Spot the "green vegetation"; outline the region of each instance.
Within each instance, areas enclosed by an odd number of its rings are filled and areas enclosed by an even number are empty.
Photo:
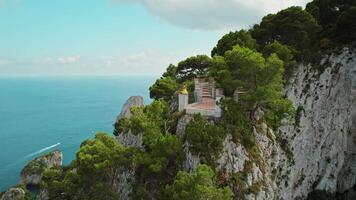
[[[130,129],[133,134],[142,134],[142,139],[144,147],[144,150],[137,150],[133,155],[133,162],[138,169],[136,175],[136,179],[133,197],[135,199],[149,199],[153,196],[158,197],[162,196],[163,188],[157,188],[157,185],[164,185],[170,182],[181,167],[184,157],[181,141],[177,137],[169,132],[175,124],[175,115],[168,115],[168,104],[164,101],[156,101],[145,107],[137,107],[131,109],[132,115],[130,119],[126,119],[126,123],[121,127],[124,129]]]
[[[321,28],[311,14],[305,11],[300,7],[291,7],[274,14],[270,14],[264,17],[259,25],[255,25],[252,31],[252,36],[257,40],[258,44],[262,47],[272,42],[277,41],[290,47],[294,52],[297,59],[300,60],[307,58],[312,51],[313,46],[313,42],[317,38],[317,34]]]
[[[97,133],[94,139],[87,140],[83,142],[76,156],[76,158],[70,166],[66,168],[61,168],[49,169],[43,175],[41,186],[43,188],[47,188],[51,199],[119,199],[118,195],[112,187],[112,184],[122,168],[130,166],[132,150],[121,145],[113,138],[103,133]]]
[[[150,92],[150,98],[156,99],[157,100],[162,99],[167,101],[171,100],[174,96],[175,93],[178,89],[178,84],[175,80],[170,77],[162,77],[162,78],[157,80],[154,85],[153,85],[149,88]]]
[[[211,66],[211,58],[205,55],[199,55],[191,57],[190,57],[178,63],[177,70],[177,79],[181,82],[182,82],[193,79],[196,76],[205,74],[206,70]]]
[[[209,122],[199,115],[195,115],[194,117],[186,127],[185,135],[187,140],[189,143],[189,148],[194,154],[199,156],[205,158],[207,164],[214,166],[214,161],[220,154],[223,148],[222,144],[226,136],[226,131],[222,128],[216,125],[211,122]]]
[[[338,43],[347,44],[355,41],[356,37],[355,32],[355,11],[356,1],[352,0],[314,0],[306,5],[306,11],[311,13],[322,28],[322,30],[319,34],[319,38],[324,40],[322,47],[326,48],[334,46]]]
[[[40,160],[38,159],[34,159],[36,160],[32,160],[29,164],[27,164],[21,172],[21,174],[38,174],[42,173],[45,169],[46,168],[45,163],[44,163]]]
[[[232,194],[231,190],[227,187],[219,188],[217,184],[217,179],[215,174],[213,170],[209,166],[205,165],[199,165],[196,171],[197,172],[189,173],[180,170],[174,180],[173,184],[166,186],[165,191],[167,195],[167,199],[176,200],[182,200],[180,199],[189,200],[225,200],[232,199]]]
[[[234,32],[231,32],[225,35],[218,41],[217,45],[213,49],[211,53],[211,56],[223,56],[225,52],[233,49],[233,47],[237,45],[251,49],[258,49],[258,46],[256,41],[251,35],[248,31],[242,29],[242,30]]]
[[[284,83],[283,78],[284,66],[284,62],[280,60],[277,54],[270,52],[276,52],[291,65],[292,61],[292,57],[288,48],[278,43],[273,43],[265,48],[265,53],[270,54],[266,59],[257,51],[242,47],[236,45],[232,50],[225,52],[224,57],[214,57],[213,65],[209,72],[210,76],[214,77],[218,85],[224,89],[225,95],[231,96],[236,89],[239,88],[246,94],[241,95],[240,99],[241,103],[245,110],[254,110],[259,107],[264,109],[266,112],[266,120],[274,129],[278,128],[281,119],[287,115],[293,115],[293,107],[290,101],[284,97],[283,90]]]
[[[338,45],[349,44],[356,40],[356,2],[349,0],[315,0],[308,4],[305,10],[299,7],[291,7],[274,14],[266,15],[262,21],[251,29],[231,32],[222,37],[212,51],[212,57],[201,55],[190,57],[174,65],[170,65],[162,76],[150,88],[150,97],[156,100],[149,105],[131,108],[131,119],[123,118],[115,125],[115,134],[125,134],[130,131],[134,135],[142,135],[142,148],[125,147],[119,144],[115,139],[99,132],[94,138],[83,142],[73,162],[68,167],[48,169],[44,172],[41,187],[48,189],[50,199],[118,199],[117,188],[113,188],[117,175],[127,169],[135,169],[135,179],[130,199],[232,199],[230,188],[219,185],[214,170],[216,160],[223,150],[223,142],[230,133],[234,142],[243,144],[251,160],[245,162],[244,170],[234,174],[227,182],[232,188],[236,189],[234,198],[242,198],[245,193],[256,194],[265,183],[257,182],[247,188],[247,174],[251,172],[253,162],[257,164],[264,174],[264,163],[253,132],[255,122],[253,115],[260,108],[264,113],[264,119],[271,128],[277,131],[282,119],[294,119],[298,126],[304,108],[300,107],[295,111],[292,104],[285,96],[283,88],[291,77],[298,63],[315,61],[320,58],[316,55],[321,51],[329,50]],[[223,112],[219,120],[208,120],[197,114],[186,127],[185,138],[179,138],[175,133],[178,119],[185,113],[176,111],[176,92],[183,84],[187,86],[190,93],[194,90],[193,78],[203,75],[214,79],[218,87],[224,89],[225,97],[219,102]],[[200,165],[195,172],[188,173],[182,170],[185,157],[182,141],[189,142],[189,150],[200,158],[205,165]],[[281,133],[276,132],[276,138],[291,164],[293,160],[293,155],[287,140],[282,137]],[[41,171],[41,164],[31,162],[26,170]],[[311,200],[316,195],[326,195],[322,192],[315,191],[309,196]],[[238,101],[233,100],[236,89],[240,92]]]
[[[278,42],[279,41],[275,41],[272,43],[268,44],[263,48],[262,52],[265,58],[273,54],[273,53],[277,54],[278,58],[282,60],[284,64],[284,80],[288,81],[292,75],[297,65],[297,62],[295,61],[293,53],[291,49],[286,45],[284,45]]]

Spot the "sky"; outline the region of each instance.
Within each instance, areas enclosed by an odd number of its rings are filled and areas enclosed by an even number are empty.
[[[32,76],[41,75],[160,75],[170,63],[175,64],[190,56],[204,54],[210,55],[211,50],[222,36],[228,32],[250,27],[254,24],[259,22],[263,16],[269,13],[273,13],[293,5],[304,6],[308,0],[59,0],[55,1],[43,0],[0,0],[0,75]]]

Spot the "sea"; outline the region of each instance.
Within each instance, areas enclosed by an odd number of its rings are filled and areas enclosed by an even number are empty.
[[[156,76],[123,76],[91,77],[87,76],[39,77],[0,77],[0,192],[18,183],[21,170],[26,164],[34,158],[57,149],[62,150],[64,157],[63,165],[67,165],[73,160],[80,145],[85,139],[91,138],[98,132],[105,132],[112,136],[113,128],[113,124],[123,105],[130,96],[137,95],[143,96],[146,104],[150,102],[148,87],[155,82]]]

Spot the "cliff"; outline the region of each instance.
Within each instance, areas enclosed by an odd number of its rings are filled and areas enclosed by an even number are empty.
[[[26,191],[25,193],[24,189],[15,187],[13,188],[11,188],[4,193],[1,197],[0,200],[12,200],[25,199],[26,195]]]
[[[120,199],[128,199],[130,194],[132,191],[132,184],[134,184],[136,167],[131,165],[131,168],[124,169],[123,172],[118,175],[113,184],[113,186],[120,196]],[[121,111],[116,120],[114,125],[118,125],[120,119],[127,118],[131,118],[131,113],[130,109],[133,107],[139,107],[144,106],[144,102],[143,97],[139,96],[131,96],[125,103],[122,107]],[[142,148],[142,134],[136,135],[132,134],[130,129],[128,132],[124,132],[118,133],[116,137],[118,142],[124,146]]]
[[[228,184],[234,193],[235,199],[291,199],[324,198],[355,199],[355,193],[354,188],[356,180],[356,80],[356,51],[346,48],[339,52],[324,56],[318,69],[310,65],[299,65],[285,90],[287,97],[292,101],[297,113],[293,121],[284,120],[282,125],[276,133],[269,127],[264,119],[264,113],[260,108],[253,112],[253,134],[256,144],[256,149],[252,150],[247,148],[240,142],[234,140],[229,133],[223,143],[223,150],[219,157],[215,160],[215,164],[221,184]],[[191,172],[195,170],[198,165],[205,162],[205,158],[193,153],[189,149],[190,145],[185,136],[186,127],[192,119],[192,115],[184,115],[177,121],[176,134],[182,141],[185,154],[185,160],[183,164],[184,170]],[[135,167],[118,176],[119,183],[117,187],[122,199],[128,199],[135,179]],[[142,148],[142,142],[141,135],[134,136],[129,132],[120,134],[117,138],[119,142],[127,146],[132,146]],[[139,97],[131,97],[125,105],[118,119],[131,116],[129,110],[131,106],[142,106],[143,104]]]
[[[42,174],[45,170],[54,167],[58,167],[62,166],[63,155],[61,151],[57,150],[50,153],[36,158],[26,165],[21,172],[20,183],[20,184],[27,185],[39,185],[41,180]]]
[[[282,172],[279,176],[288,184],[282,184],[278,191],[279,196],[285,199],[306,198],[311,191],[322,191],[325,193],[337,193],[347,199],[356,199],[353,189],[356,182],[356,88],[356,50],[345,48],[340,52],[331,54],[324,57],[320,65],[323,70],[322,72],[316,70],[309,66],[300,65],[292,81],[286,88],[287,95],[297,109],[297,119],[294,125],[286,124],[280,128],[281,134],[287,139],[294,156],[293,157],[294,163],[291,167],[281,166]]]

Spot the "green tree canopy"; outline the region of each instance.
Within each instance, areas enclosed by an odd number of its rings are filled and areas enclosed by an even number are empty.
[[[339,36],[339,40],[344,43],[355,42],[356,40],[356,6],[352,6],[343,12],[339,17],[336,25],[337,35]]]
[[[262,52],[265,58],[266,57],[267,57],[273,54],[273,53],[277,54],[278,58],[282,60],[284,64],[285,74],[284,72],[284,76],[287,81],[292,74],[297,65],[296,60],[295,62],[294,56],[292,52],[288,47],[288,46],[282,44],[277,41],[274,41],[274,42],[267,45],[263,48]]]
[[[118,194],[114,191],[113,182],[122,168],[132,165],[132,154],[131,149],[126,148],[119,144],[116,139],[103,133],[97,133],[94,139],[90,139],[83,142],[72,165],[65,169],[51,169],[45,172],[43,176],[41,185],[49,190],[50,199],[82,199],[86,200],[97,199],[119,199]]]
[[[205,165],[199,165],[196,170],[196,172],[190,173],[183,171],[179,171],[172,185],[167,185],[165,190],[168,197],[168,199],[175,200],[225,200],[232,199],[232,192],[228,187],[218,188],[216,176],[213,170],[209,166]]]
[[[209,73],[216,81],[220,87],[227,91],[226,95],[231,95],[236,88],[246,93],[240,95],[240,100],[244,105],[246,109],[254,109],[257,107],[261,107],[272,113],[270,119],[274,118],[273,123],[275,123],[284,116],[278,110],[285,110],[290,111],[292,107],[288,100],[284,98],[283,86],[284,86],[283,76],[284,70],[284,64],[277,54],[280,54],[283,59],[290,60],[290,53],[284,46],[277,43],[272,43],[271,45],[267,45],[265,50],[266,58],[259,52],[244,47],[236,46],[231,50],[225,53],[224,57],[214,57],[212,66]],[[286,107],[287,108],[282,109],[281,106]]]
[[[317,36],[318,31],[321,29],[314,18],[311,14],[305,11],[300,7],[291,7],[274,14],[270,14],[264,17],[259,25],[255,25],[252,31],[252,35],[258,42],[262,47],[272,42],[277,41],[288,46],[297,53],[298,56],[301,60],[301,55],[307,55],[312,47],[313,43]]]
[[[149,88],[150,96],[150,98],[152,98],[156,100],[162,99],[166,101],[168,101],[175,97],[174,96],[175,93],[178,89],[178,83],[174,79],[167,75],[167,77],[163,77],[159,79],[157,79],[155,83]]]
[[[217,45],[213,49],[211,53],[211,56],[223,56],[226,51],[231,50],[234,46],[238,45],[244,47],[246,47],[252,49],[257,49],[258,47],[256,40],[254,39],[248,31],[242,29],[242,30],[234,32],[231,32],[225,35],[218,41]]]
[[[157,197],[161,196],[161,188],[157,187],[157,185],[164,185],[171,181],[180,168],[184,158],[184,155],[181,140],[176,136],[167,132],[172,129],[169,127],[170,115],[168,115],[168,104],[164,101],[155,101],[144,107],[135,107],[131,109],[131,116],[126,124],[127,127],[122,127],[130,129],[133,134],[141,134],[144,147],[144,151],[138,151],[133,157],[134,163],[139,169],[136,175],[137,176],[136,185],[133,192],[133,199],[147,199],[153,196]]]
[[[187,124],[185,134],[186,134],[186,138],[189,143],[189,149],[196,155],[203,156],[206,160],[206,164],[214,165],[214,161],[220,154],[223,148],[223,142],[226,136],[225,131],[220,127],[206,120],[200,115],[194,115],[193,119]]]
[[[199,55],[191,57],[190,57],[180,62],[179,63],[177,67],[177,77],[180,82],[183,82],[187,80],[191,80],[192,79],[198,75],[200,75],[204,74],[211,65],[211,59],[209,56],[203,55]]]
[[[164,72],[162,76],[165,77],[169,77],[173,79],[176,79],[177,71],[177,67],[174,65],[171,64],[167,67],[166,72]]]
[[[351,6],[356,6],[356,1],[354,0],[313,0],[313,1],[307,4],[306,7],[306,11],[312,14],[314,17],[322,27],[323,29],[322,37],[335,37],[335,31],[337,31],[337,27],[335,25],[339,19],[340,15],[344,12],[348,10]],[[346,27],[349,28],[353,28],[351,27]]]

